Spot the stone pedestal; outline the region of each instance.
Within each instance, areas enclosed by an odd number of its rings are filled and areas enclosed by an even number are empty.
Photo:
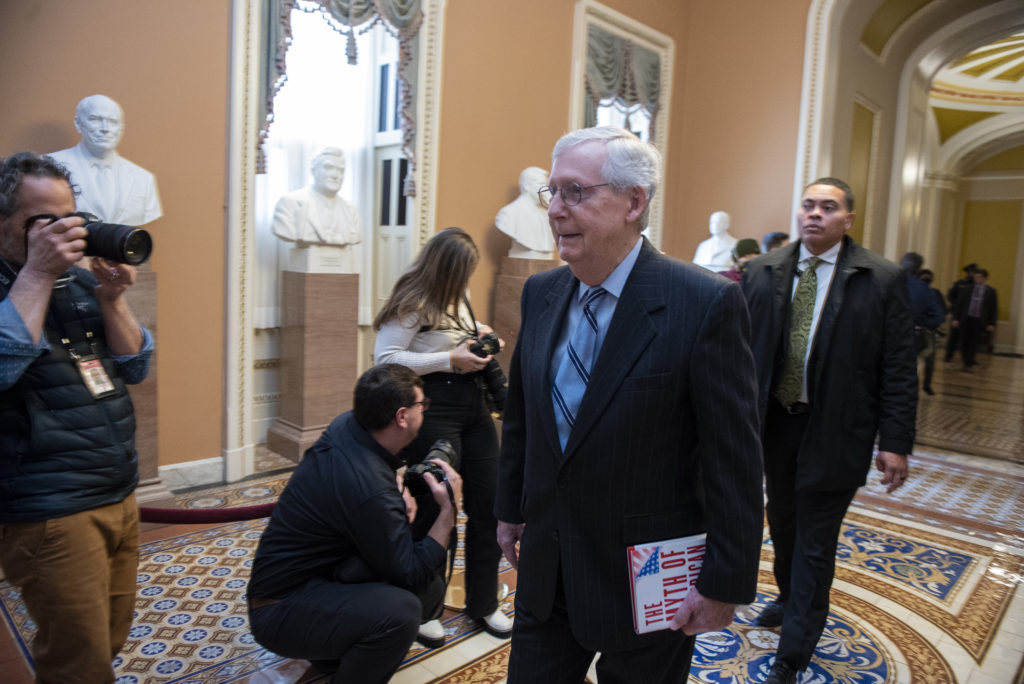
[[[496,356],[506,373],[517,340],[520,324],[520,300],[523,287],[529,276],[549,270],[563,264],[560,260],[545,260],[502,257],[500,265],[499,274],[496,279],[494,317],[493,326],[498,336],[506,342],[505,352]]]
[[[138,453],[140,482],[135,494],[140,505],[155,506],[170,505],[174,496],[164,485],[159,476],[157,397],[158,378],[157,367],[157,351],[151,359],[147,377],[141,384],[128,386],[133,403],[136,420],[135,446]],[[126,291],[125,296],[140,325],[150,331],[159,349],[159,336],[157,330],[157,274],[149,270],[148,264],[138,267],[136,283]]]
[[[359,275],[354,274],[326,273],[306,273],[283,271],[283,282],[280,351],[280,379],[281,385],[280,416],[268,432],[267,445],[270,450],[297,463],[335,417],[351,408],[357,368],[358,302]]]

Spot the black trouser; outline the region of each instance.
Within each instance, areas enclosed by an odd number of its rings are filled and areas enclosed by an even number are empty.
[[[560,569],[554,602],[550,616],[543,622],[517,605],[509,659],[507,684],[578,684],[583,683],[596,652],[583,647],[574,637],[569,620]],[[625,651],[602,651],[596,665],[597,677],[600,684],[676,684],[688,681],[688,677],[695,637],[676,632],[674,638],[653,645]],[[606,600],[608,597],[593,597],[593,600]]]
[[[829,608],[829,593],[834,574],[836,549],[842,520],[857,490],[829,491],[811,491],[796,488],[797,456],[802,438],[807,426],[809,414],[791,416],[772,398],[766,418],[763,445],[768,498],[766,508],[775,555],[774,572],[780,593],[778,598],[786,603],[777,658],[798,669],[806,668],[826,624]]]
[[[924,329],[924,333],[927,341],[927,346],[919,355],[922,359],[924,363],[923,376],[923,387],[927,389],[931,389],[931,384],[934,372],[936,352],[938,343],[938,336],[936,330],[928,329]]]
[[[976,364],[976,354],[977,348],[983,334],[985,327],[981,319],[977,317],[968,316],[960,322],[962,342],[962,357],[965,368]]]
[[[472,375],[435,373],[424,376],[424,393],[431,401],[418,437],[400,455],[410,463],[418,462],[425,457],[431,445],[438,439],[445,439],[451,442],[460,457],[455,467],[463,479],[463,507],[468,519],[465,534],[465,561],[466,613],[470,618],[484,618],[498,609],[497,575],[501,554],[496,538],[497,523],[493,510],[496,496],[498,444],[494,421],[484,405],[482,393]],[[413,525],[414,539],[424,536],[436,517],[438,508],[432,498],[423,498],[418,502],[419,510]]]
[[[951,325],[950,328],[946,346],[945,361],[949,363],[952,359],[956,350],[960,347],[961,341],[961,331],[960,327]]]
[[[385,583],[341,584],[317,577],[282,601],[250,610],[251,633],[262,646],[282,656],[310,660],[321,671],[335,673],[331,681],[341,684],[351,682],[386,683],[398,668],[415,638],[424,617],[438,613],[444,598],[444,584],[438,577],[420,597],[404,589]]]

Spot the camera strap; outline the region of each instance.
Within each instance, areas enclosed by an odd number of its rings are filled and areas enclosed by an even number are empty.
[[[458,516],[458,508],[455,501],[454,492],[447,478],[442,482],[445,486],[455,514],[455,523],[452,527],[447,552],[448,567],[445,582],[445,587],[449,586],[453,573],[458,541],[458,526],[457,522]]]
[[[474,313],[469,301],[468,296],[463,295],[463,302],[469,312],[471,320],[473,327],[473,331],[476,339],[479,339],[479,330],[477,324],[477,320]]]

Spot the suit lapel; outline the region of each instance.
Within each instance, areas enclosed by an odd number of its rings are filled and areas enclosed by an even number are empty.
[[[525,397],[542,402],[540,413],[542,421],[541,430],[553,454],[561,451],[551,394],[551,387],[554,372],[551,367],[553,353],[569,304],[577,289],[578,281],[573,275],[569,268],[565,267],[544,295],[544,301],[541,308],[534,316],[536,328],[529,341],[530,354],[528,358],[536,359],[540,362],[528,364],[532,370],[526,381],[524,388]]]
[[[657,261],[658,253],[645,241],[637,262],[626,282],[591,374],[591,381],[582,399],[577,418],[563,454],[563,461],[568,459],[604,412],[614,397],[618,388],[638,359],[645,351],[657,332],[649,314],[666,305],[660,275],[662,269]]]
[[[828,349],[838,316],[842,307],[849,278],[864,266],[859,257],[858,247],[850,238],[843,236],[844,243],[839,255],[833,276],[819,320],[808,364],[809,375],[808,380],[808,394],[813,402],[814,391],[818,383],[821,367],[818,361]]]

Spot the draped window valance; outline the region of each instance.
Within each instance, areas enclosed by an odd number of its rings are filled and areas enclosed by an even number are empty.
[[[603,29],[593,23],[587,27],[587,54],[585,74],[585,102],[584,125],[589,127],[597,124],[597,107],[602,100],[614,98],[629,106],[641,104],[651,113],[651,138],[656,131],[661,93],[661,68],[660,57],[657,53],[621,36]]]
[[[402,153],[410,163],[404,193],[408,196],[415,195],[412,170],[415,166],[415,120],[416,70],[413,61],[418,45],[418,34],[423,21],[422,0],[313,0],[301,7],[296,0],[265,0],[263,57],[260,82],[261,96],[260,129],[257,154],[257,174],[265,171],[263,145],[274,117],[274,98],[287,80],[286,53],[291,40],[291,11],[295,9],[321,13],[332,28],[347,37],[347,62],[352,65],[357,64],[356,31],[362,34],[379,24],[399,42],[398,78],[401,86]]]

